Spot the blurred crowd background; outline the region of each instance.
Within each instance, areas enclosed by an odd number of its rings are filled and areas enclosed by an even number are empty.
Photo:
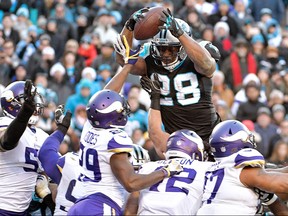
[[[0,93],[10,82],[32,79],[37,88],[45,98],[45,109],[44,114],[37,125],[50,134],[57,127],[53,121],[56,106],[62,104],[73,113],[72,125],[60,149],[61,154],[71,151],[77,151],[79,147],[79,137],[86,118],[85,106],[92,95],[103,88],[120,68],[115,59],[113,43],[117,36],[132,13],[141,8],[161,5],[170,8],[175,17],[183,19],[191,26],[193,38],[198,41],[204,40],[211,41],[220,51],[222,56],[218,64],[217,70],[213,77],[213,102],[222,119],[236,119],[242,121],[249,129],[255,133],[258,149],[264,156],[267,162],[281,166],[287,166],[288,149],[288,0],[218,0],[214,1],[196,0],[161,0],[155,1],[143,0],[1,0],[0,6]],[[148,121],[149,97],[139,84],[139,77],[130,75],[121,93],[128,99],[132,111],[125,129],[132,139],[134,143],[142,146],[148,150],[152,160],[156,161],[157,157],[147,131]],[[139,41],[135,40],[134,45],[142,44],[148,41]]]

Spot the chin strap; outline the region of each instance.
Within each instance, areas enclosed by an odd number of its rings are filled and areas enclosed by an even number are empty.
[[[178,57],[175,61],[169,64],[165,64],[162,62],[161,62],[163,66],[166,70],[172,71],[179,65],[181,61],[180,61]]]

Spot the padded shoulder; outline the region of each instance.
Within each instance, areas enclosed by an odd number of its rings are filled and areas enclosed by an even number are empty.
[[[131,139],[125,131],[114,131],[116,132],[113,136],[113,137],[108,143],[108,151],[110,152],[119,153],[126,152],[128,153],[132,151],[133,149],[133,143]]]
[[[234,162],[235,162],[234,167],[238,168],[243,167],[249,166],[254,167],[262,167],[265,165],[265,161],[263,156],[261,153],[254,149],[250,148],[246,148],[239,151],[236,156]]]

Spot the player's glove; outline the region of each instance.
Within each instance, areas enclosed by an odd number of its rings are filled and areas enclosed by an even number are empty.
[[[173,16],[168,7],[167,10],[164,10],[162,11],[163,13],[166,17],[166,19],[161,17],[160,20],[161,21],[165,23],[167,25],[161,26],[159,26],[160,31],[161,30],[164,29],[168,29],[174,37],[179,38],[182,34],[183,36],[184,32],[180,25],[179,24]]]
[[[33,89],[35,90],[33,92],[32,89],[33,85],[31,80],[26,80],[24,88],[24,96],[23,94],[24,99],[23,108],[27,114],[27,115],[31,116],[34,112],[36,108],[36,104],[34,100],[35,94],[36,96],[37,88]]]
[[[140,21],[144,17],[143,13],[145,13],[149,11],[149,9],[150,8],[146,7],[144,8],[143,8],[133,13],[127,21],[126,20],[125,27],[130,31],[134,31],[134,29],[136,22]]]
[[[57,129],[61,131],[64,135],[66,134],[70,126],[70,125],[72,114],[69,110],[66,113],[66,115],[64,115],[64,105],[59,105],[55,111],[55,121],[58,127]]]
[[[254,188],[255,193],[258,194],[258,197],[264,204],[269,205],[273,204],[277,199],[278,198],[277,195],[276,195],[273,193],[269,193],[265,191],[261,190],[258,188]]]
[[[160,100],[161,90],[159,78],[157,73],[153,75],[153,80],[152,80],[146,76],[142,76],[140,80],[140,83],[143,89],[150,95],[151,103],[150,107],[153,109],[158,110],[160,110]]]
[[[123,40],[122,42],[121,35],[118,35],[117,38],[116,42],[113,44],[114,46],[115,51],[123,57],[125,64],[129,64],[133,65],[137,62],[141,46],[139,45],[136,50],[134,50],[130,49],[130,47],[124,34],[123,36]]]
[[[164,173],[166,177],[170,177],[178,174],[182,172],[183,170],[183,168],[178,161],[174,160],[171,160],[169,164],[162,168],[161,169]]]
[[[48,181],[45,175],[39,174],[37,178],[35,189],[36,193],[37,196],[43,199],[46,196],[51,193],[51,192],[48,186]]]

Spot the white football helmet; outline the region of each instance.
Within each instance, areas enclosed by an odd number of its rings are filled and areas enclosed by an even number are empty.
[[[185,52],[184,48],[178,39],[172,35],[170,31],[167,29],[162,29],[158,34],[154,36],[151,42],[150,51],[151,54],[156,64],[162,66],[166,69],[170,71],[177,69],[180,64],[184,61],[187,56],[186,52]],[[176,20],[183,30],[185,32],[190,36],[192,35],[191,29],[189,25],[184,21],[180,19],[176,18],[175,17]],[[167,48],[172,54],[168,56],[164,56],[163,54]]]

